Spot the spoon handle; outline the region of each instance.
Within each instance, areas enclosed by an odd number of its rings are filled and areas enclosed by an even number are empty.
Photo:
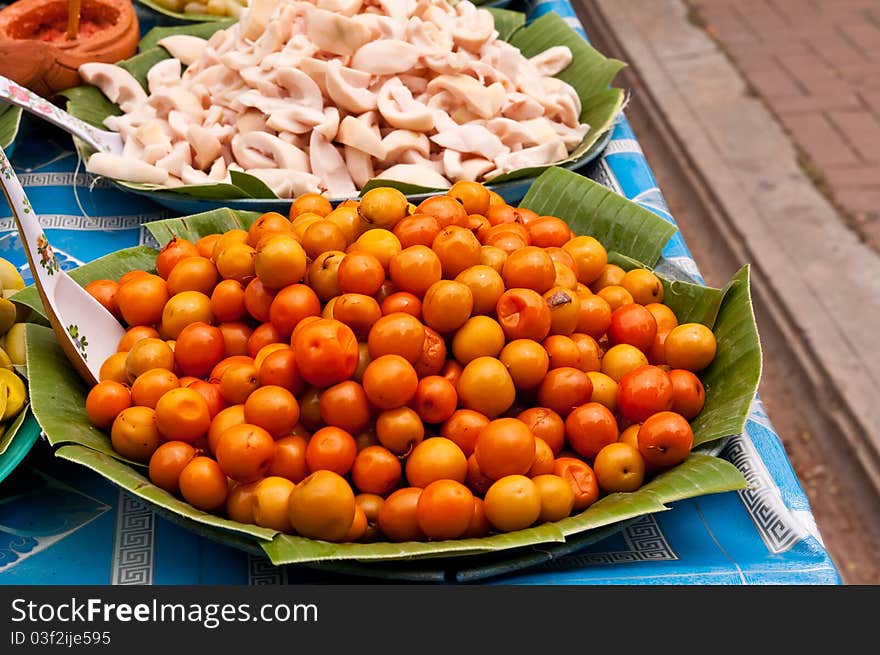
[[[123,327],[98,301],[75,282],[59,265],[22,185],[4,151],[0,146],[0,186],[11,210],[44,309],[61,347],[68,359],[80,376],[91,386],[99,382],[100,366],[114,350],[124,332]]]
[[[0,75],[0,100],[16,105],[58,127],[83,141],[96,151],[107,152],[119,152],[121,148],[121,138],[110,132],[99,130],[63,110],[47,100],[4,76]]]
[[[21,240],[34,275],[39,277],[40,284],[49,297],[53,296],[58,277],[59,266],[42,228],[22,185],[4,151],[0,147],[0,185],[12,212],[13,218],[18,227]]]

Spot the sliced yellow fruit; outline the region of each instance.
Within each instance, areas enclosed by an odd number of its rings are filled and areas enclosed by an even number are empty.
[[[6,369],[0,368],[0,379],[6,387],[5,400],[5,408],[0,420],[5,421],[15,417],[22,411],[28,399],[26,386],[20,377],[13,371]]]
[[[5,289],[20,290],[25,287],[24,281],[19,271],[12,263],[5,259],[0,258],[0,288]]]
[[[0,298],[0,334],[4,334],[15,324],[17,316],[17,309],[15,304],[9,300],[4,298]]]
[[[4,368],[6,369],[13,370],[14,366],[9,356],[6,352],[4,348],[0,347],[0,368]]]
[[[3,416],[5,414],[8,403],[8,388],[7,384],[5,380],[0,380],[0,416]],[[5,430],[5,424],[4,427]]]
[[[14,365],[26,365],[25,323],[16,323],[6,332],[4,348],[7,354]]]

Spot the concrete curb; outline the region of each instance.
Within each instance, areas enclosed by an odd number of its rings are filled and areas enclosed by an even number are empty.
[[[809,401],[823,412],[855,454],[863,470],[880,491],[880,348],[876,347],[880,323],[880,259],[848,229],[798,165],[797,152],[762,101],[750,96],[741,77],[712,40],[688,21],[686,5],[680,0],[579,0],[588,33],[600,35],[635,71],[641,86],[637,91],[652,110],[652,119],[674,137],[675,157],[704,200],[708,220],[737,261],[751,264],[754,298],[764,309],[798,363],[812,397]]]

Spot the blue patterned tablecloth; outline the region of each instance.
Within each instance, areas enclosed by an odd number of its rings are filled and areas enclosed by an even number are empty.
[[[490,580],[497,584],[841,584],[839,573],[823,545],[807,499],[760,399],[756,397],[744,433],[731,438],[722,454],[742,471],[749,482],[749,489],[676,502],[669,511],[649,515],[627,525],[623,530],[575,553]],[[274,567],[266,559],[210,541],[160,517],[148,507],[87,469],[53,458],[47,445],[41,441],[12,475],[0,484],[0,584],[258,584],[370,580],[290,566]],[[85,174],[67,135],[26,117],[12,159],[63,266],[70,268],[112,251],[149,241],[141,223],[169,215],[164,208],[120,191]],[[651,170],[625,117],[620,118],[603,156],[581,171],[674,223]],[[696,264],[679,231],[665,247],[662,265],[667,272],[702,281]],[[25,278],[31,278],[7,206],[0,207],[0,255],[19,265]],[[554,10],[586,36],[568,0],[537,1],[529,10],[532,18]]]

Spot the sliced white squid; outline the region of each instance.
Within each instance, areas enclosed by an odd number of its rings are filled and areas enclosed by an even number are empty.
[[[206,172],[188,165],[184,165],[181,172],[181,180],[186,185],[194,185],[211,184],[215,182]]]
[[[543,116],[545,112],[544,107],[542,104],[527,94],[517,92],[508,94],[502,107],[501,112],[503,116],[511,119],[517,121],[529,120]]]
[[[470,123],[458,126],[452,129],[442,131],[430,137],[430,140],[443,148],[447,148],[461,152],[480,156],[487,159],[493,160],[509,150],[498,136],[482,125]]]
[[[222,146],[220,140],[208,129],[198,124],[191,124],[187,132],[187,140],[191,146],[194,154],[193,161],[193,167],[204,172],[220,155],[222,151]]]
[[[176,140],[185,140],[186,136],[191,120],[185,113],[177,110],[173,110],[168,113],[166,118],[173,137]]]
[[[172,57],[179,60],[185,66],[189,66],[201,57],[208,43],[206,39],[190,35],[180,34],[165,36],[157,41],[157,45],[167,50]]]
[[[333,144],[316,131],[313,131],[310,138],[309,159],[311,166],[311,172],[318,176],[331,197],[348,197],[354,195],[357,190],[342,156]]]
[[[275,75],[275,81],[288,93],[290,98],[302,106],[320,111],[324,106],[321,89],[308,74],[291,67],[276,68]]]
[[[291,38],[280,51],[271,53],[265,56],[260,64],[263,69],[269,71],[285,67],[297,68],[302,60],[307,57],[313,57],[318,51],[317,47],[303,34],[294,34]]]
[[[425,134],[419,132],[407,130],[394,130],[385,135],[382,140],[382,143],[386,153],[384,159],[386,163],[396,163],[401,161],[406,152],[414,152],[425,158],[429,157],[430,151],[430,142],[428,138]]]
[[[351,177],[354,183],[358,188],[362,188],[365,184],[375,177],[375,171],[373,163],[373,158],[367,153],[347,145],[345,145],[343,151],[345,163]]]
[[[351,17],[357,22],[363,25],[369,30],[371,40],[384,39],[389,39],[404,40],[406,36],[406,25],[387,16],[374,13],[362,13]]]
[[[558,133],[554,122],[544,117],[541,117],[533,119],[519,122],[519,125],[530,132],[534,143],[543,143],[558,138]]]
[[[377,107],[379,112],[388,124],[394,128],[427,132],[434,128],[434,112],[426,105],[414,100],[412,93],[398,78],[391,78],[382,86],[377,95]]]
[[[136,138],[130,138],[124,142],[121,156],[133,160],[143,160],[143,156],[145,148]]]
[[[253,41],[257,39],[264,31],[279,1],[280,0],[251,0],[244,18],[241,24],[242,34],[247,38]]]
[[[161,61],[152,66],[147,73],[147,77],[148,89],[150,93],[154,93],[164,88],[180,82],[182,71],[181,61],[173,57]]]
[[[178,141],[173,146],[170,152],[164,157],[155,163],[156,166],[165,170],[171,175],[180,179],[184,165],[191,166],[192,162],[192,155],[190,145],[185,141]]]
[[[427,88],[428,93],[434,93],[441,90],[450,93],[457,101],[466,105],[479,116],[483,118],[490,118],[498,115],[506,97],[506,91],[501,84],[495,83],[485,87],[474,78],[464,75],[440,75],[429,82]]]
[[[257,90],[263,95],[269,97],[282,97],[282,88],[273,80],[271,75],[265,71],[259,66],[252,66],[240,70],[239,74],[242,80],[250,87]]]
[[[482,45],[487,41],[492,38],[495,33],[495,27],[494,18],[490,12],[482,9],[478,9],[475,5],[467,0],[462,0],[455,5],[456,17],[452,23],[452,34],[454,42],[457,46],[473,52],[479,51]]]
[[[411,0],[377,0],[376,4],[378,4],[387,16],[398,22],[404,21],[412,12],[416,3]]]
[[[352,113],[360,114],[377,108],[377,95],[367,88],[370,83],[370,75],[344,66],[337,60],[329,60],[327,64],[325,80],[327,92],[337,107],[344,109]]]
[[[78,71],[83,81],[99,88],[110,101],[119,106],[122,111],[126,113],[132,112],[147,102],[148,97],[144,89],[136,79],[126,70],[116,65],[99,62],[88,62],[79,66]]]
[[[440,52],[426,53],[422,55],[422,61],[428,69],[438,74],[445,75],[456,75],[467,69],[471,63],[471,59],[465,52]]]
[[[407,41],[416,46],[426,55],[434,53],[443,53],[451,51],[454,44],[451,32],[432,22],[413,17],[407,22],[406,33]]]
[[[296,103],[289,103],[284,109],[275,110],[270,113],[266,122],[267,127],[277,132],[285,131],[302,135],[324,121],[324,115],[322,111],[301,106]]]
[[[459,179],[471,181],[477,181],[483,179],[485,175],[495,168],[495,162],[477,157],[462,160],[461,171]]]
[[[565,69],[571,63],[573,56],[571,50],[566,46],[554,46],[530,58],[529,60],[539,74],[543,76],[554,76]]]
[[[257,168],[286,168],[309,171],[309,157],[299,148],[269,133],[255,131],[244,134],[239,134],[233,137],[231,144],[235,159],[244,169]]]
[[[293,198],[308,193],[319,193],[321,189],[321,179],[317,176],[302,170],[286,169],[248,169],[244,171],[261,180],[280,198]]]
[[[399,163],[402,164],[423,166],[432,170],[439,175],[444,176],[444,167],[442,159],[442,155],[438,153],[429,157],[424,156],[416,150],[409,150],[402,153],[399,158]]]
[[[444,173],[447,178],[454,181],[463,180],[475,181],[482,178],[484,175],[495,168],[495,162],[484,158],[478,157],[465,158],[461,153],[453,150],[447,150],[443,152],[442,159],[444,169]]]
[[[540,79],[544,90],[542,103],[547,111],[547,116],[551,118],[555,117],[570,127],[576,127],[579,123],[579,116],[582,108],[580,98],[575,89],[563,81],[552,77],[547,77]]]
[[[328,62],[324,60],[314,57],[305,57],[300,62],[298,68],[304,73],[311,78],[314,83],[319,87],[323,95],[327,95],[326,78],[328,67]]]
[[[432,167],[415,164],[397,164],[384,170],[375,177],[378,179],[387,179],[420,186],[425,187],[446,189],[451,187],[452,183],[442,175],[436,172]]]
[[[309,142],[309,135],[305,134],[297,134],[289,132],[279,132],[277,135],[279,139],[298,148],[304,152],[308,152]]]
[[[367,153],[380,160],[385,159],[386,155],[386,149],[380,136],[371,127],[367,121],[362,121],[350,114],[341,120],[335,140],[345,145]]]
[[[86,164],[86,169],[93,174],[130,182],[163,185],[168,179],[168,172],[163,169],[139,160],[104,152],[96,152],[89,157]]]
[[[363,0],[316,0],[315,4],[318,8],[337,13],[345,16],[352,17],[360,10],[363,4]]]
[[[515,81],[518,77],[522,66],[525,61],[526,65],[529,61],[524,57],[520,50],[508,43],[498,40],[494,40],[485,44],[481,49],[479,56],[480,60],[490,64],[507,78]]]
[[[490,179],[502,174],[518,169],[552,164],[564,160],[568,155],[568,151],[561,139],[557,139],[529,148],[501,155],[494,160],[496,168],[485,176]]]
[[[519,122],[505,117],[496,117],[485,122],[485,127],[499,138],[504,145],[510,149],[517,149],[534,145],[540,142],[529,129]]]
[[[423,75],[411,74],[402,74],[397,76],[397,77],[403,85],[409,89],[412,94],[420,94],[426,92],[428,80]]]
[[[553,122],[551,124],[556,133],[563,141],[568,149],[572,150],[578,146],[583,140],[590,129],[589,124],[581,124],[573,128],[563,123]]]
[[[140,125],[135,132],[134,137],[144,146],[160,146],[167,150],[162,156],[171,150],[172,145],[170,133],[170,128],[165,120],[157,119],[153,119]],[[149,163],[156,163],[154,160]]]
[[[205,110],[197,96],[183,86],[173,86],[150,95],[148,103],[155,108],[158,116],[165,117],[172,111],[178,111],[186,115],[191,121],[200,122],[204,116]]]
[[[278,52],[282,49],[291,36],[291,25],[281,20],[270,20],[263,33],[254,43],[254,52],[262,58],[264,58],[270,54]]]
[[[190,69],[186,70],[186,83],[190,85],[196,85],[201,84],[209,88],[225,88],[233,85],[238,78],[237,72],[230,69],[221,63],[217,63],[197,71]]]
[[[351,55],[358,49],[370,40],[371,36],[369,29],[361,23],[341,14],[321,9],[316,9],[310,13],[307,22],[307,35],[319,49],[339,55]]]
[[[340,121],[340,114],[337,108],[331,106],[327,106],[323,108],[324,121],[318,125],[313,129],[329,141],[333,140],[338,132]]]
[[[383,39],[366,43],[353,54],[350,64],[351,67],[376,75],[391,75],[403,73],[413,68],[419,60],[420,51],[416,46],[401,40]]]

